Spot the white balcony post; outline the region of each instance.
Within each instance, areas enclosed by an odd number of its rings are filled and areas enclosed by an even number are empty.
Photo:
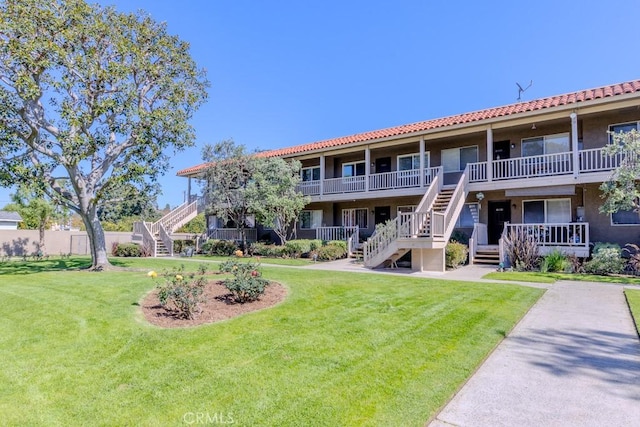
[[[579,152],[578,139],[577,118],[577,114],[574,112],[570,114],[571,122],[571,133],[572,151],[572,155],[573,173],[574,177],[577,177],[579,173]]]
[[[493,169],[492,165],[493,161],[493,133],[490,125],[487,129],[487,139],[486,143],[487,147],[487,152],[486,173],[487,181],[490,182],[492,181]]]
[[[323,153],[320,157],[320,182],[319,195],[322,196],[324,192],[325,169],[325,156]]]
[[[419,154],[420,160],[419,158],[420,177],[419,181],[420,183],[420,187],[424,187],[425,185],[425,163],[424,159],[425,155],[425,142],[424,137],[421,137],[419,144]]]
[[[369,191],[369,187],[370,167],[370,148],[367,146],[365,150],[365,191],[367,192]]]

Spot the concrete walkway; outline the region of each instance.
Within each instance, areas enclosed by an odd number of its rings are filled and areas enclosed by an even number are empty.
[[[640,425],[640,342],[624,298],[622,286],[566,281],[554,284],[441,412],[429,426],[435,427],[468,426],[623,426]]]

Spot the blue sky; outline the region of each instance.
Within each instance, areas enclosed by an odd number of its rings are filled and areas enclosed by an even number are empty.
[[[196,146],[172,157],[173,169],[160,181],[164,193],[159,199],[159,206],[181,204],[188,180],[174,176],[177,170],[201,163],[201,146],[231,138],[252,150],[284,147],[513,103],[518,96],[516,82],[534,85],[522,95],[526,100],[640,78],[640,57],[635,51],[639,37],[636,22],[640,12],[640,2],[633,0],[484,1],[326,0],[320,2],[224,0],[100,0],[99,4],[115,6],[120,11],[146,10],[155,20],[166,21],[170,32],[189,42],[194,59],[206,70],[211,83],[209,99],[192,120],[197,132]],[[9,201],[7,189],[0,189],[0,207]]]

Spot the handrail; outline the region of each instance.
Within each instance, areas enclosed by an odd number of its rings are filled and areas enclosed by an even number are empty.
[[[478,241],[477,243],[478,237],[478,223],[474,223],[474,225],[472,233],[469,239],[468,246],[469,244],[469,263],[470,265],[474,263],[474,259],[477,251]]]
[[[499,239],[499,260],[503,267],[507,265],[507,260],[505,250],[505,242],[507,238],[508,232],[508,227],[509,223],[510,222],[506,221],[503,226],[503,230]]]
[[[436,219],[438,213],[434,212],[432,217],[434,231],[433,236],[443,237],[443,238],[448,239],[455,227],[455,219],[456,215],[459,215],[467,195],[467,187],[469,179],[469,165],[467,165],[460,178],[442,218],[442,227],[441,234]]]
[[[151,256],[155,257],[157,254],[157,249],[156,240],[150,230],[149,227],[152,223],[142,222],[134,222],[134,234],[141,234],[143,247],[151,249]]]
[[[376,233],[365,242],[363,248],[364,258],[365,262],[374,257],[386,249],[390,243],[398,237],[399,225],[400,225],[398,216],[393,220],[388,222],[383,225],[378,227]]]
[[[190,215],[198,212],[199,199],[192,202],[186,202],[168,213],[155,223],[154,223],[151,231],[155,234],[159,232],[159,224],[162,224],[166,230],[170,230],[171,233],[177,228],[182,225],[181,222]]]
[[[159,237],[162,241],[169,252],[169,255],[172,256],[174,255],[173,248],[173,241],[162,223],[160,223],[159,226]]]
[[[437,171],[436,175],[433,179],[428,188],[417,207],[416,206],[415,212],[427,212],[431,207],[435,201],[442,188],[443,184],[443,167],[436,167]]]
[[[327,241],[334,240],[348,240],[349,236],[353,235],[354,233],[357,234],[359,240],[359,226],[325,226],[323,227],[318,227],[316,230],[316,239]]]

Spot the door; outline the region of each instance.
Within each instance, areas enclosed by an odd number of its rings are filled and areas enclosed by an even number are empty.
[[[389,157],[386,157],[382,158],[377,158],[375,162],[375,173],[384,173],[391,172],[391,158]]]
[[[505,222],[511,222],[511,211],[510,200],[505,201],[488,201],[488,225],[487,229],[488,235],[488,244],[498,244],[501,234],[502,234]]]
[[[498,160],[504,160],[510,158],[510,141],[502,141],[494,142],[493,155],[493,160],[498,162],[493,164],[493,177],[497,179],[503,179],[508,177],[509,166],[508,162],[503,162]]]
[[[382,207],[375,207],[374,213],[375,223],[376,225],[382,223],[383,223],[390,219],[390,206],[384,206]]]

